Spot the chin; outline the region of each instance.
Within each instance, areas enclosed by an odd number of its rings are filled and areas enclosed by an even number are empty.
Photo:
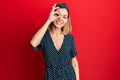
[[[55,27],[61,29],[63,26],[54,25],[57,26]]]

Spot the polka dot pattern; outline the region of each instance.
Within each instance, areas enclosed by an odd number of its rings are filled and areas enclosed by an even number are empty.
[[[64,39],[61,47],[59,51],[57,51],[57,49],[55,47],[49,32],[47,31],[42,39],[40,43],[37,47],[33,47],[33,49],[37,51],[37,50],[41,50],[43,51],[44,61],[45,59],[46,68],[45,79],[43,80],[76,80],[76,78],[74,70],[71,64],[70,63],[73,57],[75,57],[77,54],[75,45],[73,36],[70,34],[68,34],[64,35]]]

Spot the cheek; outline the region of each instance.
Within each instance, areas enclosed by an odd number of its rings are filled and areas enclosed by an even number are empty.
[[[55,21],[53,21],[53,24],[55,24]]]
[[[68,19],[64,20],[65,25],[66,24],[68,20],[66,20]]]

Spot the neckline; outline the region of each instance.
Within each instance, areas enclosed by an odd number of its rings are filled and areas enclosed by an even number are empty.
[[[57,53],[59,53],[63,47],[65,40],[65,34],[61,45],[61,46],[59,50],[56,49],[58,48],[56,48],[52,38],[50,32],[48,31],[49,36],[53,46]]]

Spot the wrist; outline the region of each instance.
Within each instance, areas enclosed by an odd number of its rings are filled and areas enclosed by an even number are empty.
[[[48,25],[52,22],[48,19],[46,22]]]

